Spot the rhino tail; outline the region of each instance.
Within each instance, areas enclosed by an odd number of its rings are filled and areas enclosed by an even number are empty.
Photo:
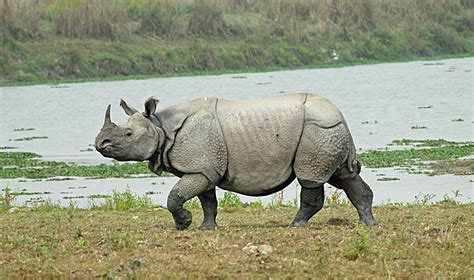
[[[360,168],[357,168],[358,162],[356,159],[356,150],[354,142],[351,134],[349,132],[349,151],[347,159],[347,166],[350,173],[353,173],[355,168],[353,167],[356,167],[358,173],[360,172]]]

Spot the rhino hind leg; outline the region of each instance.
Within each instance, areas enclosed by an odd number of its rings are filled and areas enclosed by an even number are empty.
[[[376,225],[377,223],[373,216],[372,211],[373,193],[368,184],[358,174],[354,176],[349,176],[344,178],[333,176],[329,181],[330,184],[336,187],[344,190],[347,196],[356,209],[359,215],[360,223],[367,226]]]
[[[317,213],[318,211],[322,209],[324,202],[324,184],[318,183],[313,181],[299,180],[301,186],[300,203],[300,207],[294,219],[289,226],[292,227],[302,227],[306,225],[311,217]]]
[[[217,229],[218,226],[216,222],[217,210],[217,206],[218,204],[216,196],[216,192],[215,188],[210,190],[202,193],[198,195],[198,197],[201,203],[204,214],[204,218],[202,223],[199,229],[204,230],[210,230]]]

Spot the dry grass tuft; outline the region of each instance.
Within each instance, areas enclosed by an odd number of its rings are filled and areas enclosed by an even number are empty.
[[[53,26],[55,34],[73,38],[79,38],[88,37],[114,39],[118,37],[120,33],[128,30],[130,24],[125,6],[116,4],[112,1],[101,1],[87,0],[81,1],[59,0],[60,3],[56,5],[57,9],[53,21]]]
[[[14,38],[18,40],[28,38],[33,38],[38,36],[39,25],[41,14],[38,2],[30,0],[3,0],[0,4],[0,19],[1,25],[0,30],[3,29]]]
[[[218,0],[195,0],[193,9],[189,23],[188,30],[192,34],[208,36],[226,36],[231,34],[229,27],[226,24],[223,18],[223,4]]]

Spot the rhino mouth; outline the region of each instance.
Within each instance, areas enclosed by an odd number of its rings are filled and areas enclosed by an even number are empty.
[[[112,157],[113,155],[113,153],[115,153],[121,149],[111,143],[104,143],[106,144],[102,144],[100,147],[96,147],[96,150],[102,154],[102,155]]]

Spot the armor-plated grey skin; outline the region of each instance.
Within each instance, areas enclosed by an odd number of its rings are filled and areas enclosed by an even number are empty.
[[[165,169],[181,178],[169,193],[167,205],[168,210],[172,213],[177,229],[185,229],[192,223],[191,213],[182,207],[184,202],[197,196],[202,204],[204,219],[200,229],[216,229],[217,201],[214,187],[252,196],[260,196],[274,193],[284,188],[296,178],[302,186],[300,208],[290,226],[298,227],[306,225],[310,218],[324,206],[324,184],[328,182],[338,188],[343,189],[358,212],[362,225],[376,225],[372,212],[373,193],[359,175],[360,165],[356,159],[354,144],[346,122],[338,108],[328,100],[317,95],[303,93],[276,97],[257,101],[231,101],[208,97],[197,99],[156,111],[158,99],[151,96],[145,103],[145,112],[141,113],[122,100],[120,104],[130,117],[126,125],[115,125],[110,118],[110,104],[107,110],[104,125],[96,139],[96,148],[102,155],[120,160],[148,160],[150,169],[158,175]]]

